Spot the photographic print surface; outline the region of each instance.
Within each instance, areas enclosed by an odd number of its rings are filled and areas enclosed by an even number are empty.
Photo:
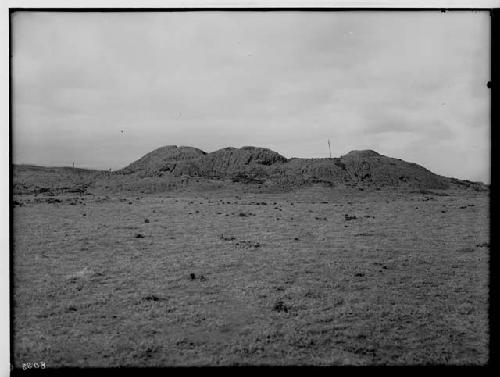
[[[216,366],[228,365],[484,365],[488,360],[488,315],[490,120],[490,17],[487,11],[246,11],[126,12],[94,12],[18,11],[11,14],[11,40],[13,197],[12,300],[13,357],[15,368]]]

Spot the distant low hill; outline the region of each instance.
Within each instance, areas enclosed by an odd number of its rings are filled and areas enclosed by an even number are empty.
[[[54,191],[58,193],[71,192],[78,192],[85,191],[95,182],[96,178],[105,173],[100,171],[67,167],[45,167],[33,165],[14,165],[13,174],[13,192],[19,194],[25,194],[40,193]]]
[[[415,189],[434,189],[467,188],[478,190],[487,190],[488,186],[482,183],[445,177],[433,173],[420,165],[385,156],[371,150],[352,151],[338,158],[305,159],[299,158],[288,159],[278,153],[269,149],[249,146],[240,148],[225,148],[209,153],[193,147],[169,145],[156,149],[120,170],[113,172],[67,168],[49,168],[21,165],[14,167],[14,192],[24,193],[59,189],[69,191],[77,189],[85,190],[95,188],[104,191],[139,191],[156,192],[182,188],[194,181],[221,181],[242,184],[255,184],[284,189],[290,189],[313,184],[352,187],[360,189],[404,188]]]

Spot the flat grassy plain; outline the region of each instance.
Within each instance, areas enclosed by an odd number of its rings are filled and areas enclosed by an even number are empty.
[[[175,192],[147,195],[19,196],[14,199],[24,204],[14,208],[13,292],[14,308],[14,357],[16,363],[44,361],[48,367],[171,366],[224,365],[330,365],[485,364],[488,358],[489,193],[462,190],[437,192],[361,191],[313,187],[286,193],[233,193],[226,191],[199,193]]]

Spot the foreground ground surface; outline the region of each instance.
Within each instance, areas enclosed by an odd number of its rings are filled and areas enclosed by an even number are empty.
[[[316,187],[285,194],[203,194],[169,193],[146,196],[21,196],[15,199],[24,204],[14,208],[14,249],[13,253],[14,287],[14,357],[17,364],[44,361],[48,367],[69,366],[144,366],[266,364],[321,365],[344,364],[482,364],[488,360],[488,315],[489,198],[485,192],[404,193],[395,191],[349,192]]]

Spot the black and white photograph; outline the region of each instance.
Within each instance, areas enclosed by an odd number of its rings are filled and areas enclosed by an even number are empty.
[[[341,366],[488,365],[490,358],[489,302],[491,143],[491,12],[486,9],[426,10],[245,8],[241,9],[31,9],[10,9],[11,250],[10,254],[11,366],[14,370],[72,368],[243,366]]]

